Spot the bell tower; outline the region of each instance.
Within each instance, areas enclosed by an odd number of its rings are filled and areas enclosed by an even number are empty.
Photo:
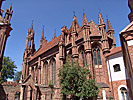
[[[6,9],[5,15],[6,16],[2,17],[3,13],[3,9],[2,11],[1,8],[2,2],[5,0],[0,0],[0,73],[2,68],[2,63],[4,52],[7,39],[10,35],[10,31],[12,30],[10,22],[12,15],[13,11],[12,10],[12,6],[10,5],[8,9]]]

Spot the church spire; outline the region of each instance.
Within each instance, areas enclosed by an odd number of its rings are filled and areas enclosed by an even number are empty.
[[[72,28],[72,33],[76,33],[78,25],[76,16],[73,17]]]
[[[114,36],[114,31],[110,22],[108,18],[107,20],[107,31],[108,35],[112,38],[113,42],[112,47],[116,47],[116,44]]]
[[[44,38],[44,27],[43,25],[42,33],[41,40],[45,39]]]
[[[56,30],[55,28],[54,37],[55,39],[56,37]]]
[[[33,32],[33,20],[30,28],[30,32]]]
[[[102,17],[101,13],[99,11],[99,25],[105,24]]]
[[[82,25],[87,25],[88,23],[85,13],[83,13],[83,18]]]
[[[26,50],[28,48],[28,44],[29,32],[29,28],[27,32],[26,43]]]
[[[9,7],[9,11],[13,10],[12,9],[12,3]]]
[[[107,32],[111,30],[113,30],[112,26],[108,18],[107,21]]]
[[[43,26],[41,39],[40,42],[40,48],[42,46],[44,38],[44,26]]]

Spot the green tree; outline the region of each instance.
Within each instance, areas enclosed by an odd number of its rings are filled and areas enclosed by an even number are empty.
[[[63,100],[66,100],[66,97],[69,96],[70,96],[72,100],[80,100],[78,99],[82,98],[82,100],[90,100],[96,98],[97,95],[99,91],[98,86],[95,85],[95,80],[93,79],[92,78],[91,72],[87,69],[82,67],[78,64],[74,63],[70,64],[70,62],[66,62],[68,63],[63,64],[63,67],[59,69],[59,73],[58,75],[60,79],[61,92]],[[86,78],[89,77],[89,79]]]
[[[13,79],[14,77],[15,72],[17,67],[16,66],[14,63],[14,61],[11,61],[13,60],[8,57],[4,57],[2,63],[2,67],[1,74],[0,83],[2,83],[6,81],[8,80],[6,79]]]
[[[22,71],[19,71],[15,72],[15,74],[13,80],[14,81],[19,82],[19,81],[21,77]]]

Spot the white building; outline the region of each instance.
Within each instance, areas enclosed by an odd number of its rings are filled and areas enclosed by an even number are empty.
[[[119,97],[119,100],[130,100],[130,95],[129,97],[130,91],[129,85],[128,80],[129,82],[127,71],[124,65],[123,56],[121,49],[121,47],[117,47],[112,49],[111,50],[110,52],[107,56],[106,54],[107,61],[106,59],[107,64],[109,79],[110,84],[112,88],[111,90],[115,91],[114,92],[114,94],[113,94],[115,98],[115,100],[118,100]]]

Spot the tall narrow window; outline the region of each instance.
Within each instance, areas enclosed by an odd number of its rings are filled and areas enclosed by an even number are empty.
[[[56,62],[54,62],[54,83],[56,86]]]
[[[48,63],[46,66],[47,70],[46,68],[47,72],[46,75],[47,73],[46,78],[46,83],[48,86]]]
[[[52,61],[52,85],[54,82],[53,78],[54,80],[54,71],[53,73],[54,69],[53,71],[54,65]]]
[[[96,54],[96,50],[93,51],[94,60],[94,64],[97,65],[97,59]]]
[[[101,65],[101,61],[100,50],[98,48],[97,52],[98,58],[98,64]]]
[[[87,54],[85,52],[85,60],[87,66]]]
[[[45,68],[45,85],[48,85],[48,63],[46,61],[44,66]]]
[[[85,62],[84,51],[82,51],[82,57],[83,63],[83,67],[85,67]]]
[[[102,65],[101,61],[100,50],[96,48],[93,50],[94,65]]]

